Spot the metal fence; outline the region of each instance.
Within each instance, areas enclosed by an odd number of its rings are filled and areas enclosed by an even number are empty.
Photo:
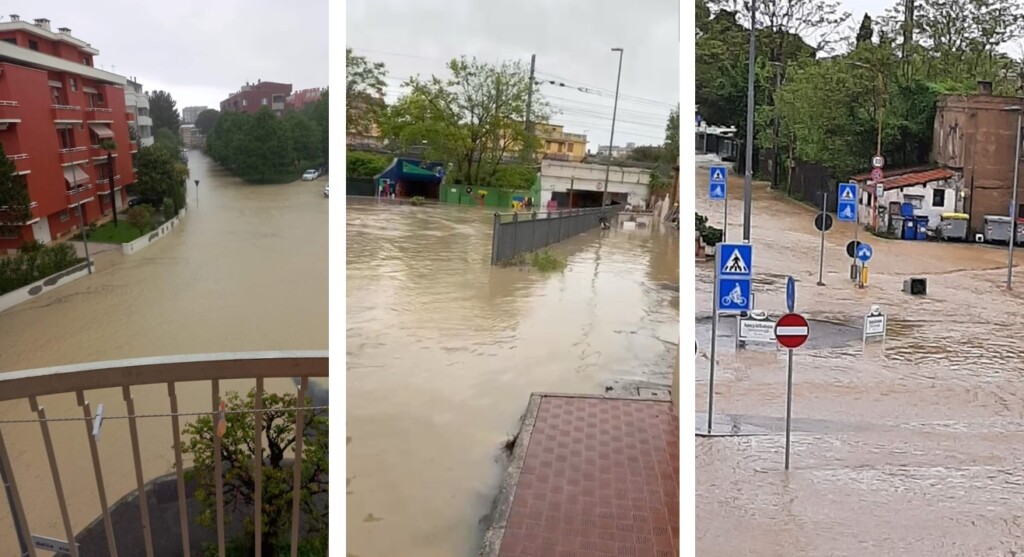
[[[614,218],[624,208],[621,204],[608,207],[560,210],[551,212],[513,213],[494,213],[491,264],[495,265],[512,260],[520,254],[535,251],[600,226],[601,220]]]

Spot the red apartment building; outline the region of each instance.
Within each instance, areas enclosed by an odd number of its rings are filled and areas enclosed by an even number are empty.
[[[286,108],[286,100],[292,92],[292,85],[280,83],[259,81],[255,84],[248,83],[219,104],[221,112],[233,112],[254,113],[265,107],[280,116]]]
[[[296,91],[286,98],[286,106],[290,109],[300,111],[306,106],[320,100],[327,88],[310,88]]]
[[[11,14],[10,21],[0,23],[0,143],[16,167],[16,175],[26,182],[32,203],[32,219],[12,235],[0,238],[0,251],[16,250],[23,242],[36,240],[47,243],[75,232],[80,227],[79,211],[88,225],[111,212],[111,186],[118,197],[118,208],[126,207],[126,186],[136,181],[130,154],[138,148],[129,139],[128,121],[135,117],[126,111],[124,86],[127,78],[95,68],[93,62],[99,51],[71,35],[71,29],[61,28],[53,32],[47,19],[37,19],[31,24]],[[112,169],[107,162],[107,152],[98,145],[107,138],[116,142]]]

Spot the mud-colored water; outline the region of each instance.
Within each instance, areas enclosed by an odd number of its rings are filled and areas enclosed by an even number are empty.
[[[752,225],[758,305],[778,316],[784,308],[785,276],[792,274],[798,282],[796,310],[811,318],[858,327],[871,304],[879,304],[890,318],[888,341],[862,345],[859,336],[844,344],[828,343],[797,350],[795,357],[792,468],[783,472],[783,435],[696,439],[696,549],[698,555],[1014,555],[1024,550],[1024,383],[1022,294],[1004,289],[1006,247],[882,240],[860,233],[875,248],[868,287],[858,291],[849,280],[845,245],[853,236],[852,228],[838,223],[826,240],[824,287],[817,287],[819,237],[813,226],[814,210],[777,196],[755,183]],[[784,352],[722,350],[716,372],[715,414],[746,416],[751,422],[776,422],[785,415],[786,369]],[[698,263],[696,305],[699,319],[711,313],[712,267]],[[707,344],[702,343],[695,376],[697,411],[707,410]],[[697,170],[697,209],[720,227],[722,206],[705,200],[706,171]],[[730,234],[735,240],[742,233],[742,180],[731,183]],[[900,292],[903,280],[912,276],[928,277],[928,296],[915,298]]]
[[[324,181],[250,187],[224,173],[195,150],[190,155],[191,178],[200,180],[198,207],[195,184],[189,183],[190,210],[174,233],[131,257],[94,245],[98,272],[0,314],[0,372],[64,364],[164,355],[240,351],[325,350],[328,342],[327,292],[328,208],[322,193]],[[31,532],[65,540],[38,424],[1,425],[27,509]],[[51,424],[73,526],[77,532],[98,516],[100,509],[82,422]],[[126,420],[105,422],[99,447],[110,503],[136,488]],[[168,419],[139,420],[145,475],[150,478],[173,471],[171,427]],[[137,411],[151,413],[170,411],[165,386],[133,388]],[[182,412],[209,410],[209,384],[185,385],[177,390]],[[50,417],[82,416],[73,395],[41,398]],[[126,413],[120,390],[88,391],[93,406],[103,402],[107,416]],[[0,556],[17,553],[5,499],[0,498]],[[26,401],[0,403],[0,420],[33,418]],[[251,383],[229,382],[221,390],[251,389]],[[292,389],[288,381],[274,381],[267,388]]]
[[[475,208],[390,206],[349,201],[347,209],[347,315],[348,553],[360,557],[420,556],[452,557],[476,555],[484,521],[505,465],[499,447],[515,432],[531,391],[596,393],[611,380],[626,377],[669,385],[678,350],[678,235],[651,231],[593,231],[562,243],[554,249],[569,256],[569,268],[562,274],[546,275],[533,271],[490,267],[491,215]]]

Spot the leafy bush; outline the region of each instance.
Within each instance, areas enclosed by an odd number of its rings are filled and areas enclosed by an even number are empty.
[[[414,206],[420,206],[424,205],[426,201],[424,197],[422,196],[414,196],[411,200],[411,204]]]
[[[356,178],[371,178],[384,171],[392,161],[392,158],[384,155],[362,152],[353,151],[346,154],[346,176]]]
[[[139,205],[129,210],[127,216],[127,220],[140,231],[140,234],[144,234],[150,227],[153,213],[153,208],[148,205]]]
[[[0,259],[0,295],[7,293],[70,268],[85,260],[78,257],[73,245],[66,243],[59,243],[51,246],[46,246],[39,244],[32,246],[27,250],[12,258]]]
[[[531,263],[533,267],[543,272],[555,272],[564,270],[567,264],[567,259],[546,249],[533,253]]]
[[[708,246],[714,246],[721,242],[723,237],[723,229],[708,225],[708,217],[695,213],[696,232],[700,233],[702,242]]]
[[[176,216],[175,213],[174,207],[170,199],[166,199],[162,207],[163,215],[165,222],[172,220]]]

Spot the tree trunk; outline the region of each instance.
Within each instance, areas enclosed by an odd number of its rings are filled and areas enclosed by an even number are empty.
[[[109,173],[109,183],[111,199],[114,227],[118,227],[117,204],[116,200],[117,196],[115,190],[115,168],[113,162],[112,153],[108,150],[107,158]]]

